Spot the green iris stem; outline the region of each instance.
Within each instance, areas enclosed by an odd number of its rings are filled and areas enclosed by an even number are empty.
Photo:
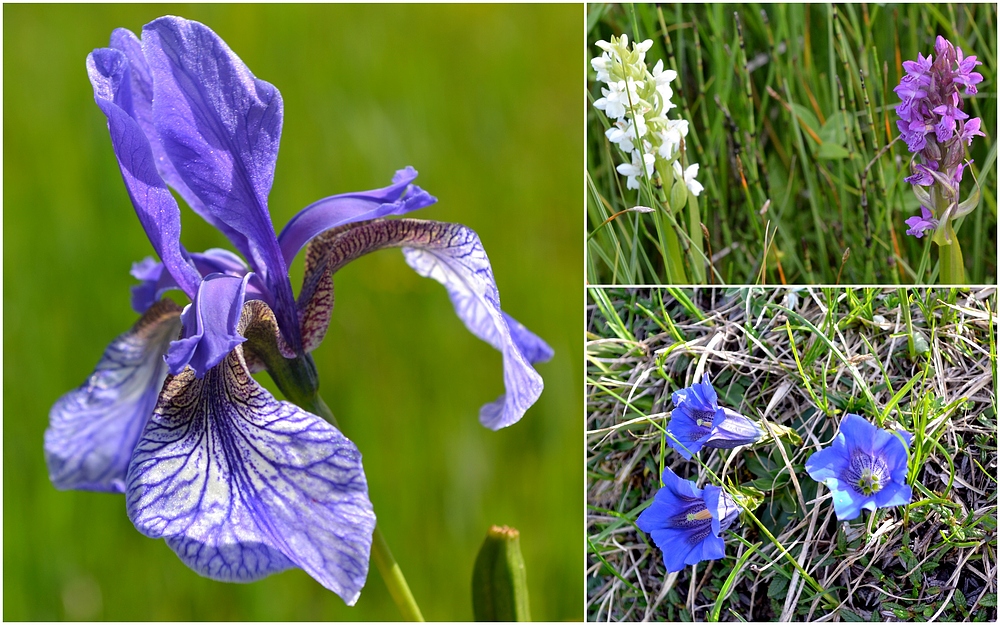
[[[371,555],[393,599],[405,620],[416,622],[423,622],[424,618],[413,596],[399,565],[395,560],[387,543],[378,526],[374,530]],[[295,403],[301,407],[319,416],[340,429],[332,412],[317,392],[308,398],[299,398]]]

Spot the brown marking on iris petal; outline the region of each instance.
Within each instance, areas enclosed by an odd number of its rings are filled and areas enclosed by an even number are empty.
[[[324,232],[312,239],[307,246],[304,278],[298,301],[300,324],[304,350],[309,353],[322,342],[329,324],[334,303],[333,274],[350,262],[369,253],[391,247],[406,247],[427,248],[432,241],[440,240],[447,230],[456,226],[450,223],[410,219],[382,220],[378,219],[336,228]]]
[[[263,359],[254,352],[254,345],[267,345],[272,349],[276,348],[285,358],[295,358],[295,352],[287,343],[280,332],[275,315],[269,306],[261,300],[250,300],[244,304],[237,331],[248,340],[242,346],[243,356],[248,369],[252,374],[266,369]]]
[[[145,312],[136,322],[131,329],[132,334],[142,338],[147,339],[154,333],[158,331],[161,323],[171,318],[175,318],[180,316],[182,310],[180,306],[170,299],[161,299],[150,307]]]

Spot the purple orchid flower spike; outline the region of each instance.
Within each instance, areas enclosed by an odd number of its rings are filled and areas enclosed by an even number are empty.
[[[333,272],[359,256],[387,247],[402,247],[407,263],[419,274],[442,282],[467,329],[502,352],[506,393],[480,410],[480,422],[494,430],[516,423],[541,394],[543,381],[532,365],[552,357],[550,347],[503,311],[488,258],[476,233],[462,225],[406,219],[386,220],[433,204],[437,200],[415,185],[416,170],[400,169],[386,188],[326,197],[306,207],[276,236],[267,207],[281,132],[282,100],[277,88],[257,78],[215,33],[200,23],[167,16],[144,26],[141,40],[128,30],[115,30],[110,47],[93,50],[86,62],[96,101],[105,116],[122,176],[139,220],[160,260],[147,259],[133,266],[132,306],[142,315],[134,327],[111,343],[88,381],[52,406],[44,453],[55,487],[125,493],[127,514],[141,533],[165,540],[184,562],[202,575],[224,581],[251,581],[296,565],[353,605],[367,576],[375,519],[358,448],[320,416],[315,367],[309,354],[322,341],[333,309]],[[198,215],[223,232],[242,256],[222,249],[190,254],[180,242],[180,209],[169,189],[174,189]],[[293,295],[287,267],[304,247],[307,271],[298,298]],[[277,400],[250,376],[266,369],[291,402]],[[182,290],[192,302],[182,309],[161,296],[170,289]]]
[[[900,135],[913,155],[913,175],[906,177],[921,205],[921,215],[907,218],[907,234],[919,238],[933,231],[933,241],[940,247],[941,282],[964,283],[964,262],[952,222],[976,209],[980,195],[978,188],[964,202],[959,198],[962,169],[966,166],[965,151],[975,136],[983,136],[980,118],[971,118],[963,109],[962,93],[967,96],[975,95],[983,76],[973,69],[980,63],[975,56],[965,57],[961,49],[940,36],[936,39],[934,54],[926,57],[918,53],[918,61],[904,61],[903,66],[906,73],[894,90],[901,100],[896,110]]]
[[[806,470],[813,479],[826,485],[832,490],[834,507],[838,520],[850,520],[858,517],[862,508],[873,512],[878,508],[890,507],[909,504],[912,496],[911,488],[906,484],[908,456],[907,451],[913,435],[900,429],[894,433],[877,427],[856,414],[847,414],[841,423],[838,433],[830,446],[812,454],[806,462]]]
[[[649,507],[640,514],[636,522],[639,529],[649,534],[662,553],[667,572],[679,572],[687,566],[703,561],[725,558],[725,545],[721,535],[737,519],[739,508],[729,494],[717,486],[708,485],[703,489],[697,488],[694,482],[677,477],[669,467],[665,467],[662,476],[663,487],[659,489]]]
[[[666,430],[672,435],[668,437],[668,444],[688,460],[703,447],[731,449],[743,445],[751,444],[761,438],[762,433],[759,427],[747,417],[728,408],[719,407],[716,392],[705,373],[702,382],[674,392],[672,396],[674,408]]]

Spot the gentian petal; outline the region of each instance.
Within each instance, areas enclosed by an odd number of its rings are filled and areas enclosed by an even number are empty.
[[[841,485],[841,487],[835,489],[831,488],[835,513],[838,520],[852,520],[858,517],[862,508],[863,508],[867,498],[854,492],[848,485]]]
[[[418,173],[411,166],[396,172],[393,178],[393,184],[387,187],[370,191],[336,195],[319,200],[304,208],[287,223],[278,238],[286,264],[290,265],[297,254],[312,238],[330,229],[356,222],[403,214],[434,204],[437,200],[413,183]]]
[[[500,307],[499,296],[487,256],[477,235],[463,225],[408,219],[366,221],[344,230],[334,229],[314,238],[307,249],[306,271],[299,299],[302,321],[304,345],[308,347],[317,344],[316,336],[326,331],[333,302],[331,275],[350,261],[370,252],[389,247],[402,247],[408,264],[421,275],[442,282],[448,291],[457,314],[472,333],[502,352],[506,393],[480,410],[480,420],[486,427],[496,430],[517,422],[542,393],[542,378],[533,368],[531,358],[549,358],[553,352],[542,340],[518,324],[513,331]]]
[[[140,532],[154,538],[163,537],[185,563],[200,574],[221,581],[252,581],[296,565],[351,604],[355,603],[366,580],[375,521],[359,453],[355,445],[330,424],[292,404],[274,398],[248,375],[240,347],[200,380],[189,370],[169,380],[136,448],[127,476],[126,502],[128,515]]]
[[[259,274],[271,297],[269,301],[287,338],[296,349],[300,343],[298,323],[288,274],[267,208],[267,196],[271,188],[282,126],[282,99],[276,87],[254,77],[247,67],[215,33],[202,24],[175,17],[162,17],[143,27],[143,49],[154,84],[152,119],[165,151],[181,180],[216,219],[227,225],[235,247],[244,251],[254,271]]]
[[[874,442],[879,431],[877,427],[859,415],[848,413],[840,423],[837,437],[845,441],[848,454],[855,450],[859,450],[871,455],[875,447]]]
[[[237,331],[242,312],[247,284],[252,274],[248,274],[242,278],[218,273],[207,276],[202,282],[192,303],[185,307],[182,317],[184,329],[184,338],[174,341],[167,352],[166,361],[172,374],[177,375],[187,366],[191,366],[199,378],[205,375],[207,371],[221,362],[234,348],[246,339]]]
[[[674,392],[672,396],[674,407],[666,430],[673,436],[667,439],[668,444],[688,460],[703,447],[711,435],[713,426],[725,417],[718,408],[717,395],[706,373],[701,383],[695,383],[690,386]]]
[[[123,52],[111,49],[96,49],[87,58],[87,66],[96,102],[106,116],[114,150],[125,185],[137,215],[153,247],[181,289],[191,298],[196,291],[201,276],[187,260],[187,255],[180,243],[180,214],[179,207],[157,171],[149,142],[138,122],[132,116],[132,102],[129,64]]]
[[[910,503],[912,496],[912,488],[906,484],[893,481],[887,484],[884,488],[874,495],[875,503],[877,507],[888,507],[904,505]]]
[[[718,536],[735,522],[739,514],[739,509],[732,497],[721,488],[710,484],[705,487],[703,496],[707,508],[712,516],[712,526],[714,534]]]
[[[180,332],[180,308],[168,299],[148,310],[130,330],[118,337],[108,346],[94,371],[83,385],[61,397],[50,411],[50,427],[45,431],[44,448],[51,482],[59,489],[77,489],[124,493],[124,480],[133,449],[155,405],[167,373],[162,357],[168,345]]]
[[[761,438],[762,433],[759,427],[749,418],[728,408],[719,409],[723,414],[723,419],[719,420],[714,424],[709,437],[705,442],[705,446],[715,448],[732,449],[744,445],[752,444]]]

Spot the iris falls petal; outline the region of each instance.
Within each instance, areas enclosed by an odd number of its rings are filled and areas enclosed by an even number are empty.
[[[307,251],[306,272],[299,300],[301,311],[304,343],[307,347],[318,344],[317,336],[325,332],[333,305],[332,274],[350,261],[370,252],[389,247],[402,247],[408,264],[421,275],[441,282],[447,289],[457,314],[471,332],[501,352],[506,392],[495,401],[482,406],[479,420],[488,428],[496,430],[516,423],[541,394],[544,382],[531,364],[549,359],[553,352],[542,340],[516,322],[512,328],[500,307],[499,296],[488,258],[476,233],[459,224],[407,219],[367,221],[349,228],[332,230],[313,239]]]
[[[124,492],[124,480],[133,449],[154,407],[167,373],[167,368],[162,358],[169,343],[180,333],[179,307],[168,299],[149,309],[130,331],[116,338],[107,348],[92,374],[82,386],[59,399],[50,411],[50,427],[45,431],[44,443],[45,455],[51,481],[57,488]]]
[[[217,580],[249,582],[296,565],[351,604],[355,603],[366,580],[375,521],[358,449],[332,425],[288,402],[278,401],[250,377],[239,346],[219,365],[198,380],[190,369],[169,380],[137,447],[127,475],[126,510],[138,530],[149,537],[163,537],[185,563],[200,574]]]

